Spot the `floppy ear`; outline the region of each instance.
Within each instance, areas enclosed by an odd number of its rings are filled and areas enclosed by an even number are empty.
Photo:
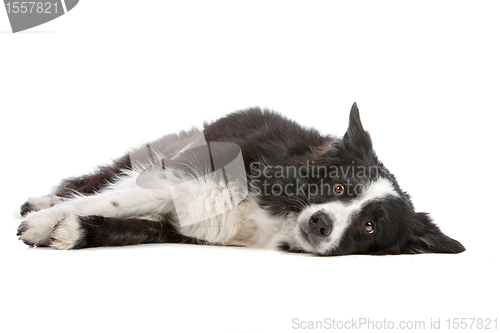
[[[434,224],[426,213],[416,213],[415,217],[420,228],[416,233],[412,235],[404,245],[400,247],[399,251],[404,254],[423,253],[459,253],[465,251],[465,247],[459,242],[443,234],[438,227]]]
[[[357,152],[367,153],[373,150],[371,138],[368,132],[364,130],[362,125],[358,108],[356,103],[354,103],[351,109],[348,129],[343,138],[344,144],[348,149],[353,150]]]

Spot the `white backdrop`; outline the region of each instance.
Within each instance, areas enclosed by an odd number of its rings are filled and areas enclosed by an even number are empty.
[[[3,332],[295,332],[318,322],[371,320],[374,327],[385,321],[410,326],[422,320],[426,331],[438,331],[429,324],[438,320],[440,331],[447,332],[448,318],[498,318],[499,278],[498,267],[498,129],[500,60],[498,5],[497,1],[248,1],[176,1],[82,0],[71,12],[51,22],[21,33],[11,34],[6,12],[0,8],[0,92],[2,165],[1,250],[2,259],[0,327]],[[73,251],[28,248],[14,236],[20,220],[12,215],[29,196],[43,195],[62,178],[79,175],[122,155],[127,149],[174,131],[188,129],[241,108],[265,106],[325,133],[344,135],[350,107],[354,101],[358,103],[365,128],[369,130],[379,157],[412,196],[417,210],[429,211],[445,233],[462,242],[468,250],[461,255],[428,255],[379,257],[355,256],[321,258],[258,250],[166,244]]]

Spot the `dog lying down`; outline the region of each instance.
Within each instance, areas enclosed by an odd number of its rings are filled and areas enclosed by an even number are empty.
[[[101,167],[93,174],[65,180],[49,195],[29,199],[21,208],[21,215],[25,218],[18,228],[18,237],[30,246],[50,246],[56,249],[76,249],[105,246],[119,246],[146,243],[183,243],[244,246],[324,255],[371,254],[460,253],[466,249],[460,243],[443,234],[426,213],[415,211],[408,194],[400,189],[396,179],[378,159],[373,149],[370,136],[362,125],[358,109],[355,102],[351,109],[348,130],[342,138],[322,135],[316,130],[302,127],[272,111],[255,108],[233,113],[205,126],[202,131],[194,130],[166,136],[131,152],[109,166]]]

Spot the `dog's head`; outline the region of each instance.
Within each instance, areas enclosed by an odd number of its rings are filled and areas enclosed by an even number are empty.
[[[312,173],[307,182],[316,182],[317,195],[311,195],[307,204],[297,215],[295,234],[301,248],[306,251],[324,255],[361,254],[400,254],[423,253],[458,253],[466,250],[459,242],[448,237],[432,222],[428,214],[415,211],[409,196],[401,190],[395,178],[379,161],[373,149],[370,135],[363,128],[357,106],[354,104],[351,110],[348,130],[341,140],[314,153],[314,161],[308,166]]]

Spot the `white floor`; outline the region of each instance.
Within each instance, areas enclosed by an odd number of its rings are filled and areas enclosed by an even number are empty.
[[[8,221],[2,225],[2,327],[16,327],[15,332],[64,332],[157,331],[180,332],[292,332],[320,321],[326,331],[335,319],[338,325],[352,325],[353,320],[362,329],[381,325],[425,328],[429,332],[433,321],[440,320],[442,330],[446,329],[448,318],[498,318],[498,256],[473,248],[460,255],[428,255],[375,257],[357,256],[322,258],[260,250],[168,244],[66,251],[43,249],[30,249],[15,240],[15,222]]]
[[[495,2],[421,2],[412,6],[401,2],[286,2],[254,1],[246,5],[230,1],[136,2],[127,0],[99,2],[81,1],[69,14],[24,33],[10,35],[8,19],[0,7],[0,57],[1,163],[0,256],[0,332],[265,332],[330,331],[333,324],[337,331],[397,330],[483,332],[489,319],[498,321],[499,280],[498,145],[500,61],[498,7]],[[370,131],[378,155],[411,195],[417,210],[428,211],[444,232],[463,243],[468,250],[461,255],[353,256],[323,258],[251,249],[164,244],[69,251],[28,248],[14,236],[21,220],[13,215],[28,197],[44,194],[62,178],[79,175],[124,153],[129,148],[168,133],[196,126],[237,109],[258,105],[275,109],[305,125],[315,127],[326,133],[342,135],[347,126],[348,112],[353,101],[357,101],[365,128]],[[468,329],[452,329],[458,324]]]

